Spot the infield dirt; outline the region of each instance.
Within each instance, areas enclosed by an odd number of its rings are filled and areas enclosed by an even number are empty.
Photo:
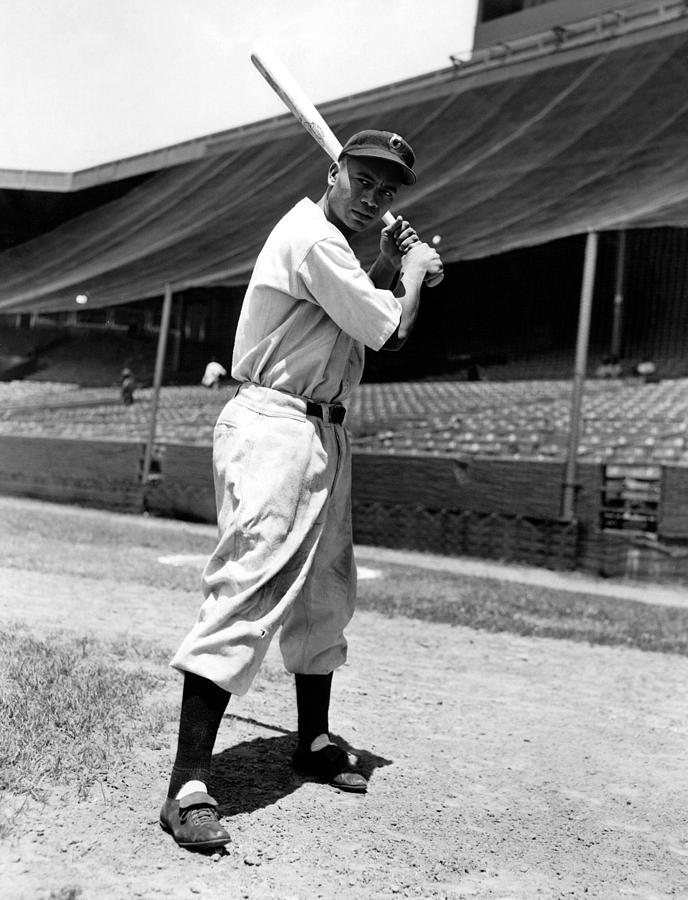
[[[131,758],[97,784],[84,802],[68,789],[56,788],[44,803],[7,794],[1,802],[7,811],[25,803],[0,851],[0,896],[9,900],[76,900],[80,898],[299,898],[519,898],[688,898],[688,657],[544,638],[523,637],[358,611],[350,630],[350,661],[335,677],[331,726],[358,754],[371,779],[368,796],[354,796],[296,777],[289,765],[296,721],[292,686],[274,645],[253,689],[245,698],[232,698],[216,744],[214,792],[233,840],[226,855],[204,856],[181,851],[157,824],[172,757],[180,686],[178,675],[162,666],[159,699],[170,703],[170,720],[160,734],[142,734]],[[109,639],[129,633],[172,651],[196,615],[198,592],[166,584],[156,589],[137,573],[148,558],[151,572],[169,549],[193,554],[212,543],[212,530],[165,522],[130,522],[128,542],[108,546],[107,515],[0,499],[0,512],[21,510],[27,533],[13,537],[0,572],[0,614],[4,622],[24,622],[38,637],[59,628]],[[77,514],[87,529],[103,531],[103,545],[75,545],[69,567],[57,550],[62,523]],[[105,551],[121,566],[97,575],[92,560]]]

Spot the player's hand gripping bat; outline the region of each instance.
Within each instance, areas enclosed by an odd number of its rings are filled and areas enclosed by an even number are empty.
[[[342,145],[309,98],[270,48],[263,44],[253,50],[251,54],[251,60],[261,74],[303,127],[325,151],[333,161],[337,161],[342,149]],[[443,272],[427,276],[426,283],[431,286],[438,284],[443,278]],[[397,218],[388,210],[382,217],[385,225],[392,225]],[[433,244],[439,243],[439,236],[434,236]]]

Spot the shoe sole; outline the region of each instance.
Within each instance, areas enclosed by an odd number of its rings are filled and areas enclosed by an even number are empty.
[[[175,840],[176,844],[184,849],[195,850],[206,850],[222,848],[232,841],[229,836],[228,838],[219,838],[208,841],[198,842],[180,842]],[[162,830],[174,837],[172,829],[160,819],[159,823]]]
[[[358,787],[341,784],[323,777],[317,773],[311,772],[296,765],[292,765],[294,772],[299,775],[308,777],[313,779],[317,779],[318,783],[329,785],[341,791],[349,793],[367,793],[368,788],[368,784],[363,785]]]
[[[331,786],[332,786],[338,790],[349,793],[354,793],[363,794],[367,793],[367,785],[358,787],[351,786],[339,784],[333,781],[323,782]]]

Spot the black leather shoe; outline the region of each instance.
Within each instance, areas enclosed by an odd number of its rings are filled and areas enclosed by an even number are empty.
[[[194,792],[178,800],[169,797],[164,803],[160,813],[160,826],[167,832],[171,834],[179,846],[191,850],[207,850],[219,848],[230,842],[231,838],[219,821],[217,802],[205,792]]]
[[[347,753],[336,745],[330,744],[315,752],[298,747],[292,756],[293,767],[298,771],[319,777],[323,782],[328,783],[344,791],[363,793],[367,791],[367,781],[363,775],[355,769]]]

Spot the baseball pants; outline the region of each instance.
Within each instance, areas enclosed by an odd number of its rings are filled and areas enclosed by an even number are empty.
[[[347,644],[343,631],[354,613],[356,582],[351,526],[351,455],[349,437],[344,427],[306,414],[306,399],[253,384],[243,384],[221,413],[215,426],[213,458],[219,541],[202,574],[204,600],[196,622],[170,663],[173,667],[201,675],[233,694],[246,694],[276,633],[280,629],[280,647],[287,672],[309,674],[328,674],[346,661]]]

